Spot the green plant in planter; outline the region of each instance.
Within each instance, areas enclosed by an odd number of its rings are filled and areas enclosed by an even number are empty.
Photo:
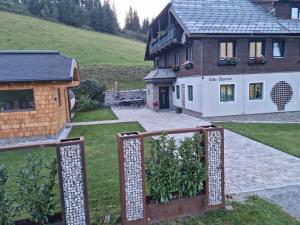
[[[0,224],[3,225],[11,225],[15,224],[13,219],[17,214],[19,212],[19,208],[17,204],[15,203],[14,199],[9,196],[6,191],[6,187],[5,186],[7,185],[9,178],[7,171],[3,166],[0,166]]]
[[[166,203],[177,198],[191,198],[195,197],[203,191],[206,176],[205,167],[205,150],[203,144],[202,135],[196,134],[190,138],[186,138],[178,143],[172,138],[167,137],[166,135],[162,135],[160,138],[151,140],[150,158],[146,160],[146,171],[147,185],[149,190],[149,194],[156,203]]]
[[[187,197],[191,198],[202,192],[204,188],[204,184],[206,176],[205,161],[205,149],[203,145],[202,135],[196,134],[191,138],[185,138],[180,144],[178,153],[180,160],[180,178],[181,176],[180,185],[180,197]]]
[[[19,202],[21,203],[21,207],[30,215],[30,220],[38,224],[45,225],[49,223],[48,218],[54,214],[54,210],[55,206],[53,189],[55,184],[57,172],[57,163],[55,158],[51,163],[47,158],[28,155],[26,166],[18,172],[17,177],[17,182]]]
[[[150,143],[151,147],[150,152],[150,158],[146,162],[146,174],[149,193],[155,202],[160,203],[164,203],[168,202],[173,199],[173,194],[179,192],[179,182],[180,178],[178,160],[176,153],[177,148],[176,146],[176,142],[173,138],[169,138],[165,135],[161,135],[158,139],[152,139]]]

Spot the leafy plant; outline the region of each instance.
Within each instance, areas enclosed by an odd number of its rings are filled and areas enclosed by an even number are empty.
[[[202,135],[197,134],[190,138],[185,138],[181,143],[179,147],[179,151],[178,152],[180,160],[180,172],[181,176],[180,183],[180,197],[194,197],[202,191],[204,187],[204,182],[206,177],[205,168],[205,150],[203,144]]]
[[[18,205],[15,203],[14,199],[13,199],[7,194],[6,189],[5,187],[8,182],[9,178],[7,171],[3,166],[0,166],[0,224],[3,225],[13,225],[14,223],[13,219],[16,215],[18,213],[19,209]]]
[[[167,138],[165,134],[156,139],[152,139],[150,143],[151,147],[150,152],[150,159],[146,163],[146,172],[147,182],[151,198],[152,197],[156,202],[165,203],[169,201],[173,198],[173,194],[179,191],[179,181],[180,177],[179,170],[178,160],[176,152],[177,148],[175,139],[171,138]]]
[[[88,112],[96,109],[97,107],[97,103],[88,96],[80,96],[76,103],[77,111],[82,112]]]
[[[175,138],[170,138],[164,135],[156,139],[151,140],[150,151],[150,158],[146,160],[146,173],[147,183],[150,195],[153,200],[158,203],[165,203],[177,198],[191,198],[200,194],[203,189],[206,176],[205,169],[205,155],[202,138],[201,134],[196,134],[190,138],[186,138],[178,143],[177,144]]]
[[[105,86],[98,83],[97,81],[93,80],[83,80],[85,81],[81,81],[80,85],[74,89],[74,92],[77,97],[86,96],[90,97],[92,100],[97,101],[103,104],[105,95],[104,96]]]
[[[17,185],[19,192],[19,200],[21,203],[21,207],[30,215],[30,219],[34,222],[43,225],[48,224],[48,217],[54,215],[54,210],[55,206],[53,188],[54,188],[57,172],[57,164],[55,159],[50,163],[46,158],[42,157],[33,156],[29,154],[27,161],[26,166],[18,172],[17,177]]]

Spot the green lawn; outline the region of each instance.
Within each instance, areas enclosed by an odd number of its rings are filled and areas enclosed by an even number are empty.
[[[101,218],[105,212],[111,213],[114,223],[118,221],[120,216],[120,205],[118,167],[117,153],[116,134],[120,132],[131,131],[143,131],[143,128],[137,123],[120,123],[120,124],[74,127],[70,135],[72,137],[85,136],[85,142],[89,199],[92,224],[100,224]],[[166,224],[190,224],[209,225],[213,224],[220,225],[248,225],[278,225],[300,225],[296,220],[281,211],[278,207],[259,199],[253,198],[244,204],[234,203],[235,211],[229,212],[214,212],[206,214],[200,217],[196,217],[183,221],[173,221]],[[14,177],[15,171],[23,165],[28,152],[19,151],[11,152],[1,153],[0,159],[0,163],[8,167],[11,177],[9,189],[13,192],[15,191],[15,181]],[[43,154],[50,158],[55,157],[55,152],[53,148],[48,150],[33,150],[34,154]],[[55,192],[58,193],[58,188]],[[59,202],[57,196],[57,203]]]
[[[112,108],[102,108],[104,109],[100,109],[89,112],[78,112],[76,113],[74,118],[73,118],[72,122],[80,122],[97,121],[112,120],[116,120],[118,119],[111,109]]]
[[[27,16],[4,12],[0,12],[0,29],[1,33],[0,38],[0,50],[57,50],[69,57],[76,58],[80,67],[82,79],[94,79],[106,85],[107,89],[111,88],[115,81],[118,81],[121,89],[127,89],[146,88],[142,78],[151,70],[152,63],[143,61],[146,47],[145,43],[116,36],[77,28],[47,21]]]
[[[217,124],[227,129],[240,134],[247,137],[275,148],[282,151],[300,158],[300,124],[271,124],[235,123],[219,123]]]

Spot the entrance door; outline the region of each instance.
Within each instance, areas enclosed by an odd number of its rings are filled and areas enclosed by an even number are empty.
[[[170,107],[169,102],[169,87],[159,87],[159,105],[160,109],[168,109]]]

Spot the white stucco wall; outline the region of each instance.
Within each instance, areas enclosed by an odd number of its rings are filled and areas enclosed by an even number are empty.
[[[186,97],[186,108],[196,112],[202,113],[204,117],[233,115],[250,114],[267,113],[278,112],[276,104],[272,102],[270,94],[274,85],[280,81],[284,81],[290,84],[293,90],[293,95],[291,101],[286,106],[285,111],[300,111],[300,72],[293,72],[289,73],[280,73],[258,74],[231,75],[221,76],[210,76],[198,77],[178,78],[174,85],[186,84],[186,96],[188,96],[187,89],[187,85],[194,85],[194,101],[190,103]],[[235,84],[235,101],[231,102],[220,102],[220,84]],[[263,100],[249,100],[249,83],[258,83],[260,82],[264,83]],[[180,107],[182,106],[182,100],[176,100],[176,91],[173,93],[174,105]]]

